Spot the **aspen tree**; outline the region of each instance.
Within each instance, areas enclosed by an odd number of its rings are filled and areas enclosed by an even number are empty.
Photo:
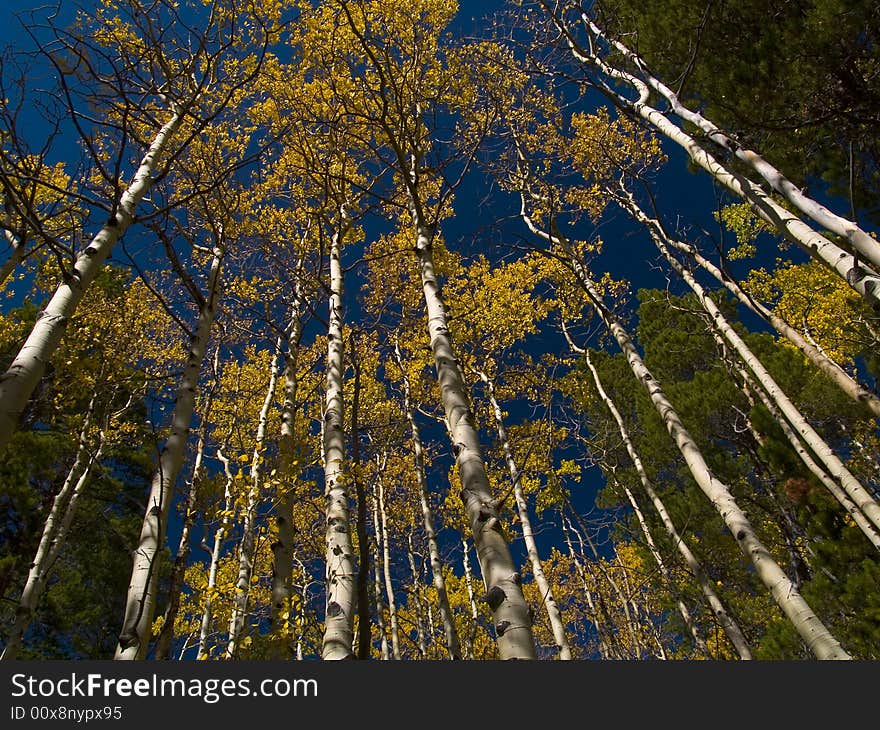
[[[115,658],[121,660],[142,659],[146,657],[157,597],[160,553],[164,540],[168,513],[174,494],[174,486],[185,455],[199,381],[199,375],[216,314],[221,290],[221,270],[225,252],[219,241],[218,246],[213,250],[204,298],[200,305],[197,323],[176,397],[169,436],[162,448],[156,470],[153,477],[141,534],[134,556],[131,581],[127,593],[126,607]]]
[[[118,241],[135,220],[138,209],[150,189],[176,165],[187,146],[226,109],[233,97],[250,83],[260,68],[259,54],[265,51],[266,38],[248,39],[256,44],[256,63],[238,64],[232,62],[226,42],[216,41],[235,21],[229,8],[210,14],[204,32],[198,33],[185,23],[170,23],[170,27],[187,29],[187,38],[172,38],[170,34],[157,35],[151,16],[176,17],[175,5],[169,2],[153,3],[149,12],[137,2],[129,8],[109,0],[104,8],[70,32],[55,31],[62,53],[49,44],[43,53],[55,68],[72,120],[102,177],[103,191],[110,196],[90,201],[107,216],[98,231],[77,255],[74,263],[50,299],[19,352],[0,380],[0,450],[6,446],[20,415],[63,336],[64,329]],[[121,132],[116,159],[96,145],[79,120],[90,117],[75,103],[73,70],[78,59],[95,74],[90,81],[99,88],[113,80],[120,85],[108,96],[122,102],[106,110],[110,128]],[[123,187],[112,165],[120,166],[122,151],[133,142],[144,150],[130,183]],[[105,106],[101,98],[104,90],[86,89],[81,103]],[[92,54],[109,68],[94,67],[85,60]],[[187,47],[196,49],[181,57],[176,54]],[[261,26],[270,31],[271,22]]]
[[[743,158],[771,180],[814,216],[844,232],[856,249],[855,254],[848,252],[812,228],[794,213],[787,210],[773,199],[761,186],[744,176],[731,171],[694,138],[650,103],[651,92],[667,88],[652,77],[648,79],[612,65],[601,55],[597,41],[605,37],[584,10],[575,7],[575,14],[588,36],[587,46],[577,40],[574,24],[544,0],[537,0],[550,21],[562,36],[574,59],[588,69],[596,68],[600,73],[595,85],[624,112],[640,118],[683,149],[694,163],[704,169],[717,181],[748,202],[759,217],[778,230],[783,236],[799,245],[810,255],[821,261],[876,307],[880,305],[880,278],[876,271],[859,260],[866,252],[870,262],[880,258],[880,245],[852,222],[833,215],[814,201],[810,203],[803,195],[795,196],[789,190],[794,187],[763,160],[749,150],[741,150]],[[709,123],[703,120],[716,142],[721,140],[737,153],[741,151],[733,140]],[[612,86],[618,80],[627,84],[639,95],[634,101]],[[690,114],[689,122],[700,122],[699,115]],[[676,101],[674,106],[680,113],[685,109]],[[674,97],[670,90],[669,97],[660,92],[668,102]]]

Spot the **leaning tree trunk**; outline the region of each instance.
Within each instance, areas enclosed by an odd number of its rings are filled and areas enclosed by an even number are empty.
[[[838,274],[850,286],[875,307],[880,307],[880,275],[864,266],[853,256],[816,231],[795,214],[785,209],[757,184],[745,177],[732,172],[701,146],[699,142],[672,121],[662,112],[649,104],[651,88],[646,82],[630,73],[611,66],[592,49],[586,49],[579,45],[568,27],[551,12],[551,18],[564,37],[574,58],[579,62],[596,68],[611,79],[629,84],[638,94],[638,99],[632,101],[608,84],[600,84],[601,89],[622,111],[642,119],[663,135],[681,147],[695,164],[705,170],[719,183],[747,202],[759,217],[778,230],[781,235],[795,243]],[[588,28],[592,22],[584,15],[583,19]]]
[[[207,294],[200,308],[196,331],[191,343],[175,403],[169,435],[162,449],[157,467],[153,475],[147,507],[137,548],[134,552],[132,575],[126,598],[124,618],[114,658],[120,660],[142,659],[146,656],[156,604],[160,560],[169,510],[174,494],[175,483],[184,459],[199,381],[199,372],[204,359],[217,308],[223,252],[219,248],[214,250],[207,286]]]
[[[25,259],[27,252],[27,246],[25,242],[8,230],[4,229],[3,233],[12,250],[7,258],[0,267],[0,287],[2,287],[11,274],[21,262]]]
[[[474,659],[474,643],[478,627],[478,620],[479,614],[475,596],[472,571],[470,566],[469,553],[469,549],[467,538],[463,536],[462,541],[462,560],[464,577],[471,611],[471,628],[467,635],[465,659]]]
[[[850,472],[778,385],[771,375],[730,324],[714,302],[686,268],[681,265],[670,253],[663,238],[654,227],[649,227],[651,236],[660,252],[696,295],[701,304],[712,320],[712,325],[730,345],[752,373],[791,426],[796,430],[800,437],[873,526],[875,530],[880,529],[880,505]]]
[[[250,469],[251,484],[249,488],[239,550],[239,567],[229,626],[226,659],[234,659],[238,650],[244,629],[256,553],[257,513],[262,485],[262,455],[264,451],[268,418],[274,399],[279,372],[278,363],[283,340],[280,336],[276,342],[270,367],[270,375],[265,396],[260,411]]]
[[[534,578],[539,590],[551,627],[560,660],[571,660],[571,650],[566,637],[562,616],[553,594],[552,588],[544,573],[540,557],[531,524],[527,501],[523,490],[520,470],[515,461],[504,423],[502,410],[495,397],[494,381],[483,371],[474,370],[486,387],[488,399],[493,411],[498,437],[503,450],[514,492],[514,496],[524,542]]]
[[[97,448],[92,452],[93,447],[89,442],[89,433],[95,400],[94,395],[80,431],[78,450],[74,462],[54,500],[48,516],[16,610],[14,623],[8,635],[0,660],[10,660],[15,659],[23,641],[24,634],[31,623],[35,612],[48,583],[53,566],[66,540],[76,509],[76,505],[94,468],[100,461],[105,443],[104,432],[99,432]]]
[[[409,380],[404,367],[400,349],[395,342],[395,357],[402,374],[404,390],[404,409],[410,428],[415,465],[415,473],[418,484],[424,529],[428,545],[433,584],[437,592],[439,609],[444,628],[447,648],[451,659],[461,659],[461,646],[449,601],[443,570],[443,566],[437,541],[427,484],[423,450],[419,426],[415,419],[411,398]]]
[[[40,313],[29,335],[5,373],[0,379],[0,452],[6,447],[12,434],[18,426],[19,418],[59,344],[69,321],[74,314],[87,288],[98,275],[111,251],[134,220],[136,209],[150,188],[159,160],[182,121],[182,111],[176,110],[166,124],[160,129],[140,163],[133,180],[122,195],[113,215],[101,228],[84,250],[77,255],[73,270],[57,288],[49,303]]]
[[[521,589],[521,577],[514,565],[499,517],[498,506],[492,497],[478,435],[473,423],[465,385],[448,329],[446,310],[435,273],[432,246],[434,227],[428,225],[414,196],[411,200],[411,211],[416,230],[416,249],[419,259],[421,280],[428,321],[428,329],[448,431],[451,435],[462,488],[461,499],[467,513],[487,592],[486,601],[493,613],[500,659],[534,659],[536,655],[529,610]]]
[[[714,589],[702,565],[679,534],[664,504],[654,488],[631,439],[625,423],[613,400],[605,390],[598,373],[587,351],[570,343],[573,348],[584,355],[600,397],[614,418],[627,452],[631,459],[644,489],[658,514],[673,544],[679,552],[692,575],[699,585],[716,619],[743,661],[752,659],[751,651],[744,634],[738,624],[730,615]]]
[[[635,376],[645,389],[684,459],[695,481],[719,513],[742,551],[752,562],[759,578],[770,591],[777,603],[815,656],[820,659],[851,659],[803,598],[759,538],[748,518],[736,502],[727,485],[715,477],[694,440],[684,426],[674,407],[664,393],[660,384],[648,370],[624,327],[604,304],[596,286],[589,277],[584,266],[574,253],[568,241],[555,226],[551,234],[539,230],[525,212],[524,194],[522,218],[534,233],[562,250],[570,263],[580,285],[589,298],[593,307],[624,353]]]
[[[853,250],[876,267],[880,267],[880,243],[854,222],[836,214],[803,192],[757,152],[746,148],[701,114],[684,106],[675,92],[649,72],[644,60],[618,40],[609,39],[597,25],[584,14],[581,18],[596,38],[605,39],[638,69],[644,82],[669,103],[671,111],[683,120],[692,124],[703,132],[708,139],[725,149],[760,175],[777,193],[823,228],[839,236],[846,238]]]
[[[784,337],[819,369],[851,399],[867,407],[875,417],[880,418],[880,399],[851,376],[838,364],[787,322],[768,309],[744,291],[740,285],[724,272],[700,254],[694,246],[669,235],[658,220],[650,217],[640,209],[627,191],[623,191],[623,196],[616,196],[617,201],[638,220],[661,235],[665,242],[690,258],[711,275],[745,306],[772,326],[778,333]]]
[[[342,310],[343,274],[340,257],[343,236],[348,227],[348,219],[343,209],[339,227],[332,237],[330,251],[330,302],[326,380],[326,401],[323,425],[323,441],[326,509],[326,596],[325,627],[322,649],[322,659],[353,659],[353,627],[356,602],[353,550],[350,532],[349,495],[347,481],[344,475],[345,455],[343,390],[344,348],[342,333],[343,321]]]

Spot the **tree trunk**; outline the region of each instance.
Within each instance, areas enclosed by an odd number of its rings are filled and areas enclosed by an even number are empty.
[[[160,129],[140,163],[133,180],[121,197],[114,214],[102,227],[89,244],[77,257],[72,272],[56,290],[48,304],[40,313],[29,335],[5,373],[0,379],[0,451],[4,450],[13,432],[17,429],[20,416],[59,344],[69,321],[74,314],[85,291],[99,273],[112,249],[134,220],[136,209],[150,188],[160,157],[181,124],[182,112],[176,110],[167,123]]]
[[[169,508],[173,499],[175,483],[185,455],[199,379],[199,373],[206,351],[216,312],[220,286],[220,275],[223,252],[215,248],[209,275],[207,294],[199,312],[197,328],[191,344],[175,402],[170,432],[161,452],[157,469],[154,473],[139,542],[134,554],[132,575],[126,598],[126,607],[115,658],[119,660],[144,659],[147,652],[155,609],[160,559]]]
[[[611,79],[629,84],[638,94],[639,99],[632,101],[607,84],[601,84],[601,89],[622,111],[641,118],[663,135],[681,147],[695,164],[704,169],[719,183],[747,202],[759,217],[778,230],[781,235],[800,246],[809,254],[833,270],[856,291],[875,307],[880,307],[880,277],[877,273],[859,264],[856,258],[813,229],[797,216],[776,203],[760,186],[743,176],[734,173],[720,163],[693,138],[657,109],[649,105],[651,87],[638,77],[609,65],[598,54],[579,46],[566,24],[551,12],[551,18],[564,37],[574,58],[585,65],[594,67]],[[585,14],[581,17],[588,28],[592,24]]]
[[[429,552],[433,584],[437,592],[439,608],[450,659],[461,659],[461,647],[448,597],[441,558],[437,541],[427,484],[422,443],[419,428],[415,418],[411,400],[409,380],[405,371],[399,346],[395,342],[395,357],[402,374],[404,390],[404,408],[410,427],[414,458],[416,479],[418,483],[423,522]]]
[[[446,312],[435,273],[432,249],[433,230],[421,217],[414,202],[410,208],[416,228],[416,248],[419,256],[421,279],[428,320],[428,328],[448,431],[451,435],[462,488],[461,498],[469,519],[480,565],[487,591],[486,600],[493,613],[500,659],[534,659],[536,655],[529,610],[521,589],[521,577],[514,565],[498,514],[497,504],[492,498],[477,432],[473,424],[465,386],[448,330]]]
[[[96,396],[93,396],[81,427],[75,459],[60,490],[55,497],[42,531],[40,542],[31,565],[27,579],[18,602],[13,625],[9,632],[0,660],[10,660],[15,659],[23,641],[24,634],[30,625],[50,577],[52,568],[64,544],[76,510],[76,504],[94,467],[100,460],[104,446],[104,434],[100,432],[97,447],[93,453],[89,435]]]
[[[392,659],[401,660],[396,599],[393,586],[390,561],[390,550],[384,494],[384,488],[381,474],[384,469],[384,463],[380,468],[377,462],[378,469],[376,507],[379,519],[378,532],[383,559],[383,573],[386,598],[389,611],[389,616],[391,637]]]
[[[700,587],[716,619],[742,659],[747,660],[752,659],[750,647],[740,627],[730,615],[714,589],[701,564],[678,532],[665,506],[653,486],[630,437],[629,432],[615,403],[604,389],[598,373],[590,358],[588,351],[577,348],[584,356],[592,375],[599,395],[614,418],[628,454],[633,462],[641,483],[659,516],[673,544],[679,552],[688,568]]]
[[[565,630],[560,611],[553,595],[552,588],[544,573],[533,531],[526,498],[523,490],[520,471],[515,461],[504,424],[502,410],[495,397],[494,383],[485,372],[474,370],[486,387],[488,399],[493,411],[498,437],[503,449],[512,485],[523,538],[531,568],[550,622],[560,660],[571,660],[571,650],[565,634]]]
[[[747,517],[736,502],[728,487],[713,475],[696,443],[685,428],[673,406],[642,360],[629,335],[617,319],[604,304],[596,286],[588,276],[584,266],[574,254],[567,240],[555,226],[552,234],[545,233],[536,228],[523,209],[523,218],[534,233],[560,247],[570,262],[582,288],[588,296],[595,310],[624,353],[635,376],[645,389],[681,453],[694,479],[719,513],[742,551],[752,562],[759,577],[815,656],[820,659],[851,659],[809,606],[760,540]]]
[[[323,440],[326,508],[326,607],[322,659],[353,659],[353,626],[356,601],[354,560],[350,529],[348,484],[344,474],[345,456],[343,388],[344,350],[342,335],[343,318],[342,312],[343,276],[340,258],[343,237],[350,223],[343,209],[338,230],[332,235],[330,253],[330,310],[329,314],[325,412],[323,426]]]
[[[249,489],[239,549],[239,568],[229,627],[229,634],[226,655],[227,659],[235,659],[244,632],[250,588],[256,554],[257,510],[260,500],[262,485],[262,456],[265,446],[267,424],[272,404],[274,400],[279,371],[278,364],[283,338],[279,337],[276,342],[270,368],[270,375],[264,400],[260,411],[250,469],[251,484]]]

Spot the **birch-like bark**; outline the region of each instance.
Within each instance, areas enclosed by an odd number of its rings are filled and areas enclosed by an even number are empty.
[[[590,358],[588,351],[577,347],[569,340],[570,344],[578,351],[584,355],[586,363],[591,372],[599,395],[614,418],[623,442],[641,482],[643,488],[651,501],[673,544],[676,548],[699,586],[709,605],[716,620],[738,653],[742,660],[752,660],[751,650],[744,634],[738,624],[729,613],[714,589],[701,564],[678,532],[664,504],[655,489],[633,444],[625,423],[613,400],[605,390],[598,373]]]
[[[428,328],[447,427],[451,435],[462,488],[461,499],[467,513],[487,593],[486,600],[493,614],[500,659],[536,659],[529,608],[523,596],[520,575],[514,565],[506,539],[503,534],[497,505],[492,497],[478,436],[473,423],[465,385],[448,329],[446,312],[435,273],[432,249],[433,228],[426,223],[415,201],[411,200],[411,210],[416,230],[416,248],[419,258],[421,279],[428,320]]]
[[[195,517],[201,467],[204,453],[205,440],[204,427],[200,431],[181,532],[169,582],[168,599],[161,630],[156,641],[154,657],[157,661],[171,658],[171,650],[174,637],[174,626],[179,611],[180,599],[190,552],[190,539]]]
[[[503,420],[503,412],[495,397],[494,382],[484,371],[474,370],[486,387],[486,394],[493,411],[498,437],[502,447],[512,485],[523,538],[534,579],[539,589],[543,604],[549,620],[560,660],[571,660],[571,651],[566,635],[561,613],[553,595],[552,588],[544,573],[537,545],[532,528],[528,505],[522,486],[521,472],[514,458]]]
[[[816,456],[832,478],[836,480],[859,509],[876,529],[880,529],[880,505],[851,473],[782,390],[764,366],[729,323],[715,303],[686,268],[671,255],[664,240],[652,226],[649,230],[656,246],[673,268],[692,290],[712,320],[712,325],[730,345],[752,373],[786,419]]]
[[[649,216],[635,203],[630,194],[624,192],[624,196],[616,198],[636,219],[657,232],[667,244],[689,257],[727,289],[737,300],[768,323],[802,353],[849,397],[856,402],[865,405],[875,417],[880,418],[880,398],[859,383],[840,366],[790,324],[747,294],[737,282],[700,254],[694,246],[669,235],[658,220]]]
[[[636,378],[645,389],[684,459],[695,481],[719,513],[742,551],[752,562],[759,578],[770,591],[777,603],[811,651],[818,659],[852,659],[816,615],[761,541],[747,517],[736,502],[727,485],[714,476],[697,445],[685,427],[672,404],[665,395],[660,384],[648,370],[626,330],[604,304],[596,286],[589,277],[584,266],[574,254],[568,241],[556,227],[549,234],[537,228],[525,212],[525,196],[523,195],[522,217],[532,232],[551,243],[560,247],[569,260],[582,288],[588,296],[595,310],[624,353]]]
[[[332,235],[329,255],[330,263],[330,293],[325,411],[323,425],[323,441],[326,509],[326,604],[322,659],[353,659],[353,627],[356,602],[355,583],[355,571],[350,526],[349,490],[344,473],[345,457],[343,389],[344,347],[342,336],[343,317],[342,310],[343,276],[340,256],[343,237],[350,221],[342,209],[338,230]]]
[[[426,620],[425,612],[422,599],[420,575],[416,567],[412,538],[412,530],[407,535],[407,542],[408,548],[407,553],[411,574],[413,600],[415,604],[415,609],[417,637],[417,646],[422,659],[427,659]],[[416,525],[413,525],[413,531]]]
[[[473,574],[470,566],[469,553],[469,549],[467,538],[463,536],[462,541],[462,560],[464,576],[468,595],[471,612],[471,629],[467,634],[465,659],[474,659],[474,643],[478,626],[478,608],[475,597],[475,593],[473,583]]]
[[[27,244],[9,230],[3,229],[4,236],[11,248],[10,254],[0,267],[0,286],[1,288],[12,273],[25,258],[27,251]]]
[[[381,659],[387,661],[391,659],[384,614],[385,608],[382,596],[382,587],[380,573],[380,554],[378,542],[378,529],[379,531],[378,510],[374,499],[372,503],[374,534],[374,543],[376,558],[373,562],[373,591],[376,608],[377,621],[380,637],[380,643]]]
[[[746,148],[701,114],[684,106],[675,92],[649,72],[642,58],[618,40],[608,38],[592,19],[583,14],[583,21],[597,39],[603,39],[615,48],[637,68],[642,78],[650,88],[657,92],[669,103],[671,111],[683,120],[692,124],[706,134],[707,138],[725,149],[760,175],[777,193],[823,228],[848,240],[851,247],[875,267],[880,267],[880,243],[852,221],[836,214],[803,192],[757,152]]]
[[[356,657],[361,660],[370,659],[371,643],[371,621],[369,595],[370,552],[367,519],[368,508],[366,489],[360,470],[360,430],[359,421],[361,382],[361,369],[356,350],[352,347],[352,366],[354,371],[351,413],[351,472],[356,494],[356,525],[358,544],[357,595],[357,615],[358,619],[356,647]]]
[[[94,395],[80,432],[78,449],[74,462],[54,500],[44,525],[40,541],[29,571],[25,585],[20,596],[13,625],[9,632],[0,660],[10,660],[15,659],[21,647],[24,635],[32,620],[49,580],[53,566],[66,540],[76,509],[76,505],[95,466],[100,462],[105,442],[103,431],[99,433],[97,447],[93,450],[89,437],[92,411],[95,401]]]
[[[206,353],[208,342],[215,317],[219,295],[221,267],[224,253],[217,247],[213,254],[204,302],[200,308],[195,334],[191,342],[175,403],[169,435],[162,449],[157,467],[154,473],[138,545],[134,553],[132,576],[127,594],[125,612],[114,659],[131,660],[146,658],[155,609],[159,570],[158,566],[164,541],[169,509],[174,495],[174,488],[185,454],[199,381],[199,372]]]
[[[294,285],[294,299],[289,327],[286,334],[287,349],[283,374],[284,392],[282,408],[277,472],[281,483],[278,489],[278,504],[275,516],[277,531],[276,542],[272,545],[273,561],[271,612],[271,628],[274,635],[283,635],[289,623],[293,586],[292,581],[295,553],[295,537],[293,517],[297,497],[291,470],[295,454],[295,426],[298,387],[297,370],[302,324],[302,302],[298,280]],[[283,647],[279,647],[277,659],[285,658]]]
[[[6,447],[12,434],[17,428],[21,414],[43,374],[87,288],[98,275],[112,249],[134,220],[136,209],[150,188],[159,160],[181,123],[183,111],[175,110],[170,119],[159,131],[142,159],[131,183],[122,195],[112,217],[106,222],[84,250],[78,254],[72,271],[58,287],[47,305],[40,313],[30,333],[14,359],[0,380],[0,452]]]
[[[254,447],[251,459],[250,474],[251,480],[243,522],[242,533],[239,549],[239,567],[229,627],[226,659],[235,659],[243,635],[255,559],[257,526],[256,521],[262,486],[262,456],[265,446],[267,425],[272,404],[274,400],[279,371],[278,363],[284,338],[279,337],[276,342],[270,366],[270,375],[265,396],[259,415]]]
[[[880,276],[874,271],[859,263],[854,256],[841,248],[806,224],[803,220],[780,205],[756,183],[729,170],[662,112],[649,104],[651,88],[646,82],[629,73],[611,66],[592,50],[581,47],[563,22],[551,11],[551,18],[564,37],[574,58],[583,64],[595,67],[608,77],[628,84],[638,93],[638,99],[630,100],[608,85],[602,85],[602,90],[620,109],[644,120],[663,135],[681,147],[695,164],[705,170],[719,183],[747,202],[759,217],[777,229],[781,235],[803,248],[808,254],[822,262],[845,280],[850,286],[875,307],[880,307]],[[585,22],[589,25],[590,21],[585,15]]]
[[[396,660],[401,660],[398,620],[396,602],[391,573],[389,537],[388,533],[383,480],[381,476],[384,466],[377,463],[378,470],[376,504],[374,511],[378,510],[379,521],[378,526],[378,533],[383,560],[383,573],[385,594],[389,611],[389,618],[391,638],[392,658]]]
[[[451,659],[461,659],[461,647],[447,593],[445,579],[443,575],[443,566],[437,541],[427,484],[423,448],[419,428],[415,418],[411,397],[410,386],[399,347],[395,341],[395,358],[402,374],[404,391],[404,409],[410,428],[415,465],[416,478],[418,483],[423,522],[429,553],[433,584],[437,592],[439,609],[444,628],[447,649]]]
[[[231,527],[234,500],[233,489],[234,478],[228,458],[223,454],[222,449],[218,448],[216,457],[222,462],[225,478],[223,509],[221,521],[215,533],[209,567],[203,610],[200,625],[197,660],[207,660],[209,656],[208,640],[213,619],[213,596],[216,586],[217,574],[223,543]]]

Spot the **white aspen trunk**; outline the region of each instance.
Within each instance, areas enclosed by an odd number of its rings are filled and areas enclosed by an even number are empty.
[[[24,260],[27,250],[27,245],[14,235],[11,231],[4,229],[4,235],[11,248],[11,252],[0,268],[0,288],[4,285],[6,281],[19,264]]]
[[[383,560],[383,573],[386,598],[389,611],[389,617],[391,637],[392,659],[401,660],[400,650],[399,633],[395,594],[392,581],[390,561],[390,550],[387,525],[387,515],[385,506],[383,480],[380,476],[377,480],[377,495],[376,499],[379,516],[379,536]],[[378,471],[379,475],[384,469],[384,463]]]
[[[415,418],[411,401],[410,387],[399,348],[395,342],[395,356],[403,377],[404,393],[404,408],[410,427],[416,474],[418,484],[424,529],[428,545],[433,584],[437,592],[439,609],[444,628],[447,649],[451,659],[461,659],[461,647],[448,597],[443,571],[443,566],[437,541],[426,478],[423,449],[418,425]]]
[[[529,608],[522,594],[521,577],[514,565],[500,521],[497,506],[491,494],[477,432],[473,424],[464,381],[452,344],[447,324],[446,311],[435,274],[432,247],[433,229],[424,221],[415,202],[411,200],[411,210],[416,230],[416,248],[419,256],[421,279],[428,320],[428,327],[447,428],[451,435],[462,488],[461,499],[467,513],[484,581],[487,589],[486,600],[493,614],[500,659],[532,659],[536,657]]]
[[[581,583],[584,594],[597,635],[597,640],[600,656],[604,659],[612,659],[613,652],[605,636],[605,632],[601,624],[597,607],[593,599],[592,591],[587,581],[585,568],[578,557],[571,540],[568,521],[560,509],[560,520],[565,542]]]
[[[825,229],[847,239],[854,250],[876,267],[880,267],[880,243],[863,230],[854,222],[836,214],[812,198],[806,195],[777,169],[755,151],[746,148],[701,114],[684,106],[676,93],[648,71],[645,63],[638,55],[619,41],[611,39],[584,13],[581,18],[597,38],[603,38],[619,51],[638,68],[645,82],[669,102],[671,111],[682,119],[692,124],[704,132],[708,138],[734,155],[760,175],[770,186],[790,203]]]
[[[379,528],[378,510],[374,499],[372,504],[375,552],[376,558],[373,563],[374,586],[373,584],[376,607],[377,624],[380,636],[380,642],[381,658],[386,661],[390,660],[390,651],[388,643],[387,632],[384,615],[385,608],[382,598],[382,587],[380,575],[379,558],[378,532]]]
[[[618,486],[622,489],[636,516],[650,553],[657,564],[659,571],[671,594],[675,599],[678,610],[694,642],[697,651],[705,657],[711,658],[707,645],[700,632],[683,599],[679,596],[670,572],[654,540],[649,526],[637,500],[628,487],[618,481]]]
[[[280,635],[289,624],[292,592],[292,581],[295,547],[295,537],[293,515],[296,503],[296,496],[291,470],[295,449],[295,423],[297,404],[297,366],[302,325],[300,295],[297,287],[287,339],[288,344],[284,372],[284,398],[282,407],[278,462],[278,472],[281,482],[278,491],[278,505],[276,514],[277,538],[273,546],[273,565],[271,611],[272,632]],[[284,658],[281,650],[278,659]]]
[[[66,540],[76,509],[77,501],[82,493],[95,465],[100,462],[104,446],[104,433],[100,433],[97,448],[92,454],[88,442],[88,432],[91,421],[91,409],[94,404],[94,396],[80,433],[79,445],[75,461],[68,473],[64,483],[55,498],[44,525],[43,532],[24,587],[20,596],[13,625],[9,632],[0,660],[14,660],[21,647],[24,635],[32,620],[50,577],[53,566]]]
[[[469,559],[469,549],[467,538],[463,536],[462,541],[463,554],[462,559],[464,576],[471,610],[471,629],[467,635],[465,659],[474,659],[474,641],[478,625],[478,607],[476,602],[473,584],[473,577]]]
[[[795,328],[754,299],[726,274],[699,253],[693,245],[676,239],[667,234],[660,223],[643,212],[634,202],[631,196],[625,193],[625,197],[616,199],[637,219],[658,232],[667,243],[690,258],[711,275],[745,306],[767,322],[803,354],[848,396],[856,402],[865,405],[875,417],[880,418],[880,398],[860,384],[818,347]]]
[[[217,574],[223,542],[231,527],[234,498],[233,493],[233,485],[234,479],[228,458],[218,448],[217,457],[223,465],[225,477],[223,516],[215,534],[211,554],[204,606],[200,624],[199,640],[197,654],[197,660],[205,660],[209,658],[208,640],[213,619],[213,595],[216,585]]]
[[[181,123],[182,111],[175,111],[169,120],[159,131],[141,161],[132,181],[121,197],[114,214],[102,227],[84,250],[78,254],[71,274],[57,288],[49,303],[40,313],[30,333],[13,361],[0,379],[0,452],[6,447],[13,432],[17,429],[20,416],[59,344],[69,321],[75,312],[85,291],[101,270],[109,254],[134,219],[136,209],[149,189],[161,155]]]
[[[778,385],[763,365],[729,323],[713,301],[685,267],[672,256],[658,232],[652,227],[650,231],[655,244],[673,268],[695,293],[701,304],[712,320],[712,324],[729,344],[754,375],[783,415],[828,471],[829,475],[836,480],[859,509],[876,529],[880,529],[880,505],[850,472]]]
[[[346,213],[342,208],[338,229],[331,238],[330,258],[330,295],[325,413],[323,423],[323,440],[326,512],[326,605],[322,657],[329,660],[353,658],[353,627],[356,602],[354,561],[350,527],[349,491],[344,472],[345,463],[343,386],[344,346],[342,335],[343,318],[342,313],[343,276],[340,258],[342,239],[349,225]]]
[[[567,640],[560,611],[553,595],[552,588],[544,573],[540,557],[532,528],[528,505],[522,486],[521,473],[513,456],[503,419],[503,412],[495,397],[494,383],[485,372],[474,370],[486,386],[487,396],[493,411],[498,437],[503,449],[512,485],[523,538],[533,575],[541,596],[551,627],[560,660],[571,660],[571,650]]]
[[[170,657],[172,644],[174,637],[174,625],[179,609],[181,592],[185,576],[185,571],[190,553],[190,539],[195,516],[198,491],[198,482],[204,454],[205,438],[205,428],[200,430],[189,488],[185,513],[169,585],[169,598],[160,632],[156,643],[155,660],[163,660]],[[210,399],[206,410],[206,414],[210,408]]]
[[[298,623],[296,633],[296,637],[295,656],[298,661],[302,661],[304,657],[303,648],[303,644],[306,627],[306,611],[308,604],[308,591],[310,583],[309,577],[304,564],[298,558],[294,558],[298,565],[301,573],[303,582],[300,592],[300,597],[301,601],[298,616]]]
[[[126,599],[126,607],[115,656],[116,660],[132,660],[145,658],[147,652],[155,609],[158,580],[158,567],[170,505],[173,499],[175,483],[185,455],[198,385],[200,368],[204,359],[216,312],[220,286],[220,276],[223,252],[215,248],[211,264],[205,300],[200,308],[195,335],[192,340],[176,398],[169,435],[162,449],[157,467],[154,473],[138,545],[134,553],[132,576]]]
[[[627,452],[631,459],[644,489],[652,503],[671,540],[698,584],[709,605],[716,620],[743,660],[752,660],[750,647],[740,627],[730,615],[714,589],[701,564],[678,532],[664,504],[654,488],[636,450],[622,417],[613,400],[605,390],[598,373],[590,358],[588,351],[576,347],[569,338],[570,345],[577,351],[584,355],[586,363],[591,372],[599,395],[614,418]]]
[[[800,246],[809,254],[833,270],[856,291],[874,306],[880,306],[880,275],[858,263],[853,256],[813,229],[797,216],[776,203],[761,187],[749,179],[734,173],[720,163],[693,138],[657,109],[649,105],[650,87],[642,80],[605,62],[594,52],[581,48],[561,21],[551,13],[553,20],[564,36],[574,58],[585,65],[594,66],[609,77],[629,84],[638,94],[638,100],[630,100],[606,84],[602,88],[623,110],[640,117],[666,137],[680,146],[695,164],[707,171],[714,179],[748,203],[759,217],[777,229],[781,235]]]
[[[427,659],[427,649],[424,606],[422,601],[420,576],[417,570],[415,562],[412,540],[412,532],[407,533],[408,551],[408,560],[410,567],[412,579],[413,593],[413,597],[415,604],[416,625],[417,633],[417,646],[422,659]]]
[[[604,304],[595,285],[589,277],[583,265],[574,254],[567,240],[556,228],[552,235],[540,231],[528,217],[523,208],[522,217],[535,234],[561,247],[567,256],[584,290],[588,295],[594,308],[623,351],[635,376],[645,389],[681,453],[694,479],[719,513],[742,551],[752,562],[759,578],[770,591],[777,603],[811,651],[818,659],[851,659],[803,598],[760,540],[747,517],[736,502],[728,487],[714,476],[695,442],[681,421],[674,407],[645,365],[626,330]]]
[[[813,458],[777,406],[766,393],[751,377],[744,369],[740,369],[739,373],[750,392],[757,396],[773,417],[780,427],[792,447],[806,467],[826,488],[853,519],[867,538],[876,548],[880,551],[880,534],[846,493]]]
[[[282,344],[282,337],[277,339],[270,367],[270,375],[266,393],[259,415],[254,448],[251,459],[250,475],[251,481],[243,523],[242,534],[239,549],[239,568],[230,620],[226,653],[227,660],[235,658],[243,634],[255,558],[256,546],[256,511],[259,504],[262,485],[262,454],[264,450],[268,417],[274,400],[279,371],[278,362]]]

